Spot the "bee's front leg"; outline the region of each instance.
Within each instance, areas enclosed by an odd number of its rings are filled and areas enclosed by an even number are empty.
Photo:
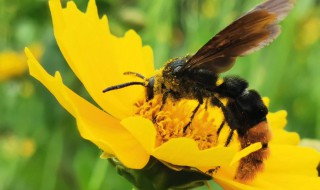
[[[169,96],[170,95],[173,99],[177,100],[180,99],[180,95],[174,91],[170,90],[168,90],[163,93],[161,106],[159,110],[160,111],[162,111],[164,107]],[[153,123],[156,123],[157,115],[154,115],[153,118]]]

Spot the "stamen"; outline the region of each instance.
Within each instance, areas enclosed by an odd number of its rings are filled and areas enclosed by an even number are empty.
[[[230,144],[235,144],[230,139],[235,137],[229,135],[230,130],[222,130],[220,125],[223,120],[223,115],[220,109],[212,106],[205,108],[204,104],[200,106],[194,116],[190,125],[184,130],[185,127],[189,122],[195,107],[197,107],[198,103],[197,101],[185,100],[174,101],[170,98],[166,99],[165,106],[161,107],[163,98],[161,95],[157,95],[149,101],[143,100],[136,103],[137,110],[136,114],[152,120],[157,133],[157,141],[156,145],[160,145],[173,138],[185,137],[193,139],[197,142],[199,149],[203,150],[206,149],[217,146],[224,146],[228,136]],[[219,128],[220,132],[218,133]]]

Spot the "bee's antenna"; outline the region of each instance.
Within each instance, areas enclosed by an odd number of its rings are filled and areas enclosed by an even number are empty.
[[[107,88],[102,91],[104,93],[110,91],[119,89],[130,86],[135,85],[140,85],[145,87],[146,86],[144,82],[127,82],[129,83],[125,83],[118,85],[112,86]]]
[[[136,75],[134,76],[138,77],[142,79],[146,79],[144,76],[139,73],[135,72],[127,71],[129,72],[125,72],[122,74],[127,75]]]

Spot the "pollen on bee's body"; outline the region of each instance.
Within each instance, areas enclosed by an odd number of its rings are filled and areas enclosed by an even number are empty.
[[[219,135],[217,133],[219,126],[223,119],[223,115],[219,109],[202,105],[199,109],[192,121],[191,125],[184,131],[184,128],[190,120],[192,112],[197,105],[197,101],[191,100],[183,100],[175,101],[168,98],[162,110],[160,110],[162,103],[162,95],[156,95],[153,99],[148,101],[144,100],[138,101],[135,105],[137,108],[136,114],[151,120],[154,124],[157,134],[157,141],[156,146],[159,146],[164,143],[173,138],[185,137],[190,138],[196,141],[200,150],[202,150],[217,146],[224,146],[225,141],[229,133],[229,129],[227,126]]]

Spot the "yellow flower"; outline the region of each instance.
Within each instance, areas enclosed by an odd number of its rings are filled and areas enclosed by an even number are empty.
[[[218,137],[217,132],[219,125],[224,118],[219,108],[209,107],[207,111],[204,106],[200,108],[187,131],[183,134],[183,128],[189,120],[192,111],[196,105],[194,101],[183,101],[175,102],[167,101],[164,107],[160,112],[161,96],[156,96],[150,101],[145,101],[145,88],[140,86],[134,86],[106,93],[101,93],[104,88],[117,84],[132,81],[132,77],[123,75],[124,72],[130,71],[139,73],[147,77],[153,76],[156,72],[153,66],[153,56],[151,48],[147,46],[143,46],[140,38],[134,31],[130,30],[121,38],[116,37],[110,33],[107,17],[99,18],[94,0],[90,0],[85,14],[79,11],[73,2],[68,2],[67,7],[62,8],[59,0],[51,0],[49,3],[53,21],[55,37],[62,52],[69,65],[99,107],[94,106],[64,85],[59,72],[52,76],[43,69],[28,49],[26,51],[30,72],[34,77],[46,86],[64,108],[76,118],[79,131],[82,137],[94,143],[104,152],[103,157],[115,157],[128,169],[141,169],[145,167],[151,156],[164,163],[171,168],[178,170],[185,166],[206,172],[219,166],[222,167],[211,175],[220,185],[227,189],[260,189],[296,187],[303,189],[316,189],[320,184],[320,179],[316,177],[316,166],[320,159],[319,153],[309,148],[298,147],[299,139],[297,134],[284,131],[286,112],[282,111],[268,114],[268,118],[274,137],[270,144],[271,154],[265,163],[265,170],[261,172],[251,181],[243,182],[235,181],[234,178],[238,162],[242,158],[262,147],[261,143],[256,143],[242,150],[235,134],[229,146],[225,148],[224,144],[229,133],[228,127],[224,127]],[[157,114],[157,121],[154,125],[152,120],[155,113]],[[303,155],[308,155],[307,159]]]
[[[20,157],[24,158],[28,158],[32,156],[34,153],[36,149],[36,145],[33,139],[29,138],[22,138],[18,136],[10,134],[11,135],[1,135],[0,142],[0,152],[4,152],[0,155],[3,155],[6,159],[10,160],[15,159]]]
[[[303,24],[299,33],[299,38],[298,45],[303,47],[307,47],[319,42],[320,34],[320,18],[314,15],[311,15]]]
[[[12,51],[5,51],[0,53],[0,82],[3,81],[7,80],[13,77],[22,76],[20,75],[24,74],[27,69],[27,65],[25,57],[23,53]],[[42,52],[42,47],[41,49],[40,45],[34,44],[31,48],[32,50],[35,54],[38,59],[41,56]]]

